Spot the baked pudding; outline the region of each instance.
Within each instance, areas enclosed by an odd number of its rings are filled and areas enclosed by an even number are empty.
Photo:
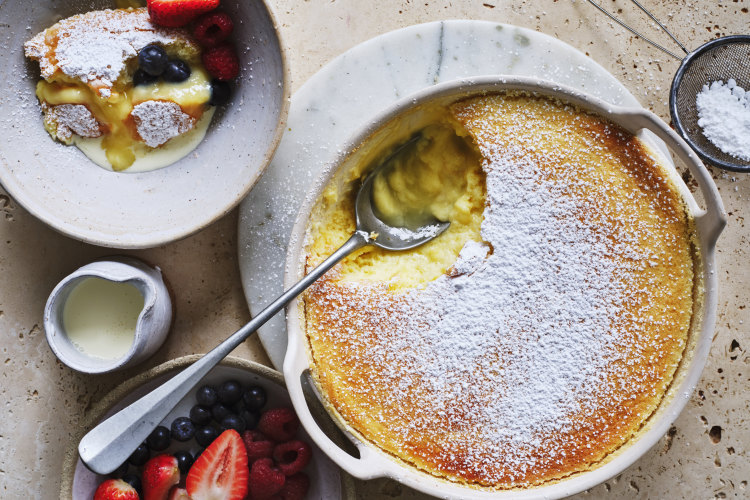
[[[165,28],[153,24],[146,8],[92,11],[67,18],[36,35],[24,45],[26,57],[39,62],[42,79],[37,84],[36,93],[42,109],[45,128],[53,138],[67,144],[75,144],[95,162],[104,167],[119,171],[130,168],[137,160],[145,158],[135,170],[146,170],[170,164],[193,150],[204,136],[214,110],[209,104],[211,97],[211,78],[201,63],[201,48],[185,29]],[[138,55],[145,47],[158,47],[169,59],[184,63],[186,74],[170,81],[154,78],[139,82]]]
[[[696,301],[700,300],[695,229],[690,211],[657,154],[636,137],[599,116],[554,99],[515,91],[469,98],[427,111],[433,123],[422,131],[413,159],[382,181],[379,213],[396,221],[401,211],[424,208],[429,214],[452,222],[449,230],[421,248],[395,254],[368,247],[347,258],[302,295],[302,324],[307,337],[313,378],[327,406],[351,432],[409,466],[456,483],[484,489],[514,489],[543,485],[601,466],[645,426],[665,396],[687,344]],[[366,162],[336,176],[313,207],[305,242],[306,269],[310,270],[346,240],[355,228],[353,204],[359,180],[376,162]],[[428,185],[434,181],[453,194],[435,203],[443,191]]]

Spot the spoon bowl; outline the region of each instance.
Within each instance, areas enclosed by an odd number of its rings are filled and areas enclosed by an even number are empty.
[[[402,251],[417,247],[433,239],[446,230],[450,226],[450,222],[444,222],[434,218],[415,229],[390,225],[378,216],[373,197],[373,186],[376,178],[390,169],[397,158],[407,155],[412,154],[412,147],[421,138],[421,134],[415,134],[412,138],[399,146],[382,162],[368,174],[360,187],[356,198],[355,207],[357,230],[370,234],[370,244],[390,251]]]

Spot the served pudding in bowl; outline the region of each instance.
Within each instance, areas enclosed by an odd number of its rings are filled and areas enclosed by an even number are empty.
[[[0,140],[0,182],[19,205],[63,234],[97,245],[117,248],[143,248],[161,245],[191,235],[229,212],[251,189],[269,162],[282,135],[288,107],[289,88],[286,61],[273,12],[265,2],[220,1],[220,11],[209,11],[182,28],[151,27],[130,45],[126,39],[115,42],[102,36],[100,46],[91,48],[92,59],[73,58],[101,69],[101,61],[93,56],[102,54],[105,46],[121,54],[113,59],[125,65],[122,81],[126,95],[123,103],[147,104],[139,115],[152,147],[143,141],[131,110],[125,121],[125,146],[112,149],[116,153],[130,148],[137,158],[144,148],[150,161],[158,159],[158,164],[138,165],[139,159],[122,171],[129,175],[114,174],[102,147],[92,146],[101,155],[94,159],[108,168],[99,168],[76,147],[62,145],[49,137],[36,88],[43,78],[40,64],[26,57],[25,43],[66,19],[86,18],[96,12],[116,12],[125,17],[142,19],[141,9],[111,11],[115,1],[62,2],[18,2],[2,7],[9,27],[0,44],[9,56],[0,61],[1,72],[10,76],[0,93],[6,112],[7,130]],[[90,108],[72,100],[66,103],[84,117],[94,115],[91,130],[115,120],[97,115],[97,105],[109,103],[109,98],[95,96],[97,89],[110,90],[81,77],[69,83]],[[153,80],[136,78],[150,61],[140,61],[145,48],[151,46],[165,51],[169,66]],[[233,21],[232,33],[214,48],[216,35],[212,29],[200,31],[201,22],[223,13]],[[190,76],[182,82],[170,82],[178,77],[169,68],[180,60],[189,64]],[[99,138],[72,137],[79,145],[114,137],[105,133]],[[166,34],[192,41],[184,44],[160,38]],[[227,92],[217,93],[218,102],[212,98],[216,79]],[[201,74],[203,69],[210,75],[210,93]],[[63,105],[66,95],[56,95],[54,106]],[[233,45],[235,58],[227,57],[226,47]],[[183,86],[196,91],[193,95],[182,94]],[[200,55],[193,53],[194,43],[201,45]],[[201,126],[208,126],[204,138],[200,137]],[[184,65],[178,65],[178,74],[186,74]],[[148,67],[152,73],[159,73],[162,68]],[[112,93],[117,92],[119,83],[113,83]],[[192,130],[183,131],[195,120]],[[156,147],[165,137],[173,137]],[[199,3],[215,5],[218,1]]]
[[[703,244],[699,242],[695,202],[659,153],[624,127],[543,86],[540,94],[524,81],[516,87],[460,91],[457,85],[389,116],[338,167],[297,222],[305,240],[290,251],[290,259],[300,258],[300,273],[311,269],[348,237],[354,227],[352,203],[359,179],[395,146],[419,130],[425,149],[415,152],[414,162],[435,162],[430,170],[440,171],[445,163],[460,158],[464,167],[440,179],[406,165],[383,183],[387,202],[431,180],[459,192],[446,216],[452,227],[423,248],[392,254],[369,247],[350,257],[309,289],[290,311],[290,347],[285,364],[286,378],[293,379],[306,361],[323,400],[340,423],[362,446],[379,451],[377,470],[432,494],[456,496],[543,487],[565,484],[607,465],[646,433],[672,403],[675,387],[684,380],[678,369],[689,364],[704,317]],[[430,148],[444,149],[457,142],[464,153],[429,154]],[[432,127],[450,130],[449,139],[433,140]],[[345,469],[349,459],[338,458]]]
[[[45,127],[52,137],[66,144],[74,143],[93,161],[101,166],[118,171],[129,169],[140,158],[133,171],[152,169],[168,165],[192,151],[204,136],[214,110],[209,104],[212,92],[211,79],[201,62],[201,48],[186,29],[164,28],[153,23],[146,8],[92,11],[67,18],[38,34],[24,45],[27,57],[38,61],[43,79],[38,82],[36,93],[43,111]],[[156,50],[158,55],[177,62],[179,70],[166,81],[150,75],[137,65],[143,51]],[[154,150],[167,144],[172,154],[153,154]],[[167,141],[191,133],[177,142]],[[166,60],[157,62],[163,66],[167,64]]]

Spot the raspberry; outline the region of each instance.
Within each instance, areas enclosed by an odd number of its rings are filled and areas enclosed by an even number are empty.
[[[261,433],[254,430],[243,431],[242,438],[247,451],[248,463],[252,464],[255,460],[263,458],[268,458],[272,457],[274,448],[274,443]]]
[[[222,81],[228,81],[238,76],[239,72],[239,60],[234,48],[231,44],[225,42],[215,47],[209,48],[204,51],[202,57],[203,64],[208,72],[215,78]]]
[[[301,472],[294,475],[287,477],[284,485],[277,495],[283,500],[303,500],[308,491],[310,482],[308,476]]]
[[[233,22],[231,18],[228,14],[221,12],[213,12],[205,15],[198,19],[193,29],[194,38],[204,47],[213,47],[229,38],[233,30]]]
[[[300,472],[310,461],[312,452],[310,445],[302,441],[294,440],[276,445],[273,451],[273,456],[280,470],[287,476],[291,476]]]
[[[285,407],[268,410],[262,415],[258,424],[258,430],[275,441],[278,442],[283,442],[291,440],[295,435],[299,427],[299,421],[296,415],[292,409]]]
[[[262,458],[253,463],[250,470],[249,483],[249,490],[253,499],[262,499],[270,497],[279,492],[285,484],[285,476],[279,469],[274,466],[272,459],[268,458]]]

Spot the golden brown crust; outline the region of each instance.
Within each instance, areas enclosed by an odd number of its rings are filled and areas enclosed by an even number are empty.
[[[135,57],[140,49],[151,43],[160,43],[166,46],[172,45],[180,47],[185,54],[199,54],[199,47],[183,30],[163,28],[153,25],[145,7],[134,9],[120,9],[92,11],[66,18],[38,34],[24,44],[25,56],[39,62],[42,77],[49,81],[59,78],[82,81],[103,97],[108,98],[116,81],[128,70],[126,62]]]
[[[330,405],[356,433],[405,462],[437,476],[475,486],[503,489],[538,485],[591,469],[625,444],[641,428],[660,403],[682,357],[692,317],[694,268],[691,219],[679,194],[663,170],[638,139],[598,117],[551,100],[520,95],[496,95],[456,103],[451,111],[471,134],[486,159],[488,199],[483,235],[495,248],[485,267],[467,277],[444,277],[422,289],[395,294],[383,283],[352,282],[328,276],[304,295],[306,325],[316,380]],[[468,295],[454,291],[459,283],[463,291],[474,287],[484,292]],[[530,218],[516,223],[502,216]]]

